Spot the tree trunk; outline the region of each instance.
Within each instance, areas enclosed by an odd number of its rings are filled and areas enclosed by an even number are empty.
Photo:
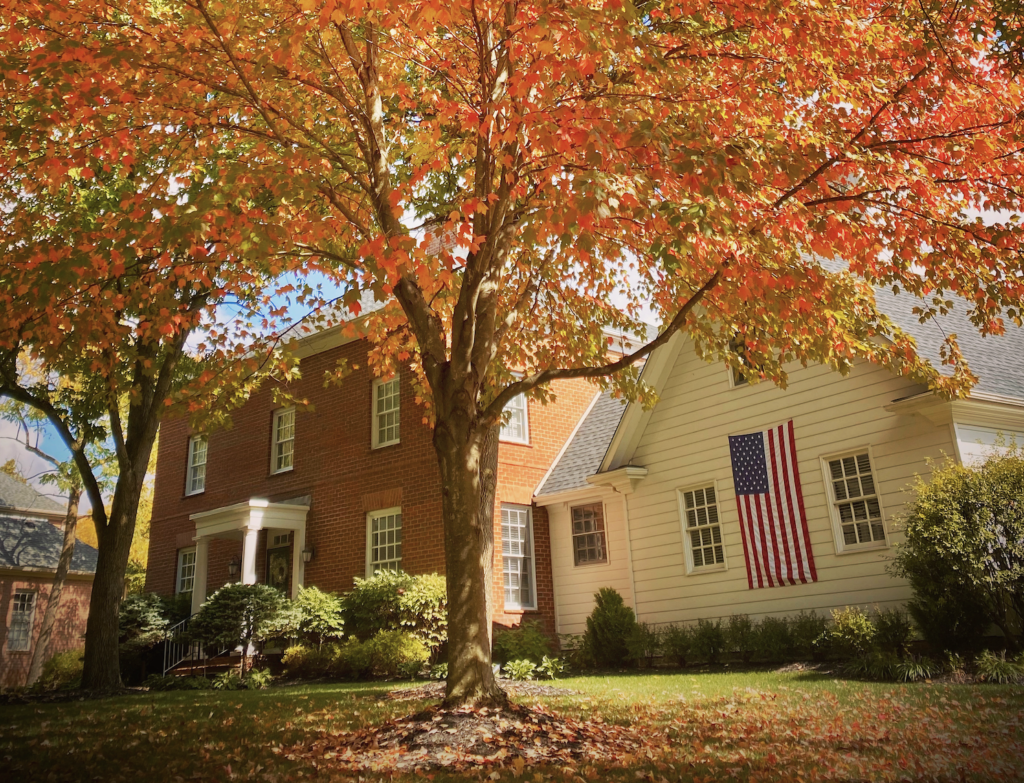
[[[134,475],[120,475],[106,526],[96,529],[99,542],[96,573],[93,584],[86,633],[82,688],[91,691],[112,691],[122,688],[119,663],[119,610],[124,591],[125,574],[128,562],[145,472],[144,467],[142,472],[131,471]]]
[[[66,516],[65,516],[62,548],[53,582],[52,583],[39,635],[32,656],[27,684],[31,687],[41,675],[44,664],[49,659],[49,648],[65,581],[70,569],[75,547],[78,512],[81,488],[77,482],[72,485],[69,492]]]
[[[445,706],[501,706],[507,702],[505,694],[498,686],[491,667],[491,606],[493,550],[493,488],[489,510],[484,508],[481,480],[481,470],[488,432],[474,430],[463,420],[437,423],[434,433],[434,442],[441,473],[443,522],[445,535],[446,577],[449,610],[448,671]],[[493,450],[496,469],[496,438]],[[491,478],[484,472],[485,485]]]

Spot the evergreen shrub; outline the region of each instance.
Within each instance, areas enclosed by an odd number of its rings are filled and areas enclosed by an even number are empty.
[[[755,637],[755,654],[758,659],[774,664],[782,663],[792,659],[794,652],[794,644],[791,624],[788,618],[766,617],[757,626]]]
[[[726,634],[729,649],[745,663],[749,663],[754,653],[757,636],[757,629],[755,624],[746,614],[734,615],[729,618]]]
[[[525,621],[517,628],[497,632],[494,637],[492,656],[494,661],[502,664],[510,661],[529,660],[539,665],[544,657],[552,655],[553,651],[550,640],[542,631],[539,623],[535,621]]]
[[[705,619],[699,619],[693,631],[691,648],[693,656],[698,660],[707,663],[714,664],[720,661],[727,644],[725,631],[720,620],[713,621]]]
[[[636,620],[633,610],[625,605],[623,598],[617,591],[609,587],[603,587],[595,595],[595,605],[586,622],[586,630],[583,636],[583,643],[588,657],[598,667],[618,668],[628,664],[629,652],[627,641],[636,627]]]
[[[420,639],[435,657],[447,640],[447,600],[445,578],[436,574],[412,575],[402,572],[382,571],[367,579],[356,578],[354,588],[341,598],[345,631],[363,641],[368,641],[381,631],[406,631]]]

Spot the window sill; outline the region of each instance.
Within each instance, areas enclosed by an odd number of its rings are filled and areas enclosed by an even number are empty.
[[[506,605],[503,610],[505,614],[524,614],[538,611],[537,607],[510,606]]]
[[[604,561],[599,561],[580,563],[574,563],[574,567],[577,568],[583,567],[583,568],[608,566],[612,564],[609,559]]]
[[[888,543],[878,542],[860,545],[845,545],[841,548],[837,548],[836,552],[837,556],[857,554],[867,552],[879,551],[889,549]]]
[[[183,497],[186,498],[196,497],[205,494],[205,487],[204,489],[189,493],[185,493]]]
[[[400,440],[375,444],[371,446],[371,450],[374,451],[390,447],[395,446],[402,444]]]
[[[687,576],[697,576],[707,574],[721,573],[729,570],[725,564],[720,564],[720,565],[696,567],[690,568],[687,572]]]
[[[271,477],[286,474],[294,471],[294,466],[289,466],[291,467],[281,469],[276,471],[271,471],[269,475]]]
[[[499,436],[499,443],[522,446],[530,447],[531,443],[529,439],[523,440],[508,438],[503,437]]]

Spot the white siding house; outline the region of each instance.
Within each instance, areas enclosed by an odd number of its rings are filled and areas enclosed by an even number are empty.
[[[557,621],[559,633],[582,633],[597,589],[608,585],[620,591],[642,620],[654,623],[687,622],[742,613],[755,617],[826,611],[842,606],[883,607],[899,605],[910,597],[909,586],[885,570],[901,535],[895,523],[909,498],[908,490],[917,475],[928,477],[934,464],[948,457],[971,464],[995,445],[1013,439],[1024,446],[1024,370],[1017,361],[986,361],[1007,349],[966,357],[983,381],[969,400],[949,402],[919,385],[864,362],[845,377],[820,366],[789,367],[789,387],[784,391],[767,382],[735,385],[726,366],[700,360],[685,337],[678,335],[650,357],[643,377],[657,389],[660,402],[649,412],[636,405],[622,406],[606,396],[593,407],[534,499],[549,512]],[[808,537],[817,579],[771,587],[750,588],[728,438],[786,425],[791,420]],[[581,508],[599,505],[603,513],[604,558],[593,563],[579,537],[588,535]],[[1019,329],[1009,336],[1011,354],[1024,347]]]

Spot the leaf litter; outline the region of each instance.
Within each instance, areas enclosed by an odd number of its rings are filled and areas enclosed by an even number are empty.
[[[416,714],[387,721],[381,725],[352,731],[322,732],[297,745],[275,748],[274,752],[290,760],[302,760],[316,767],[326,766],[353,771],[375,771],[417,772],[443,768],[455,771],[471,769],[510,767],[518,773],[526,766],[545,764],[569,764],[583,760],[611,765],[630,763],[641,755],[651,756],[664,738],[662,732],[641,732],[633,728],[604,723],[599,720],[582,721],[560,716],[539,705],[531,707],[511,704],[502,708],[456,708],[432,707]]]

